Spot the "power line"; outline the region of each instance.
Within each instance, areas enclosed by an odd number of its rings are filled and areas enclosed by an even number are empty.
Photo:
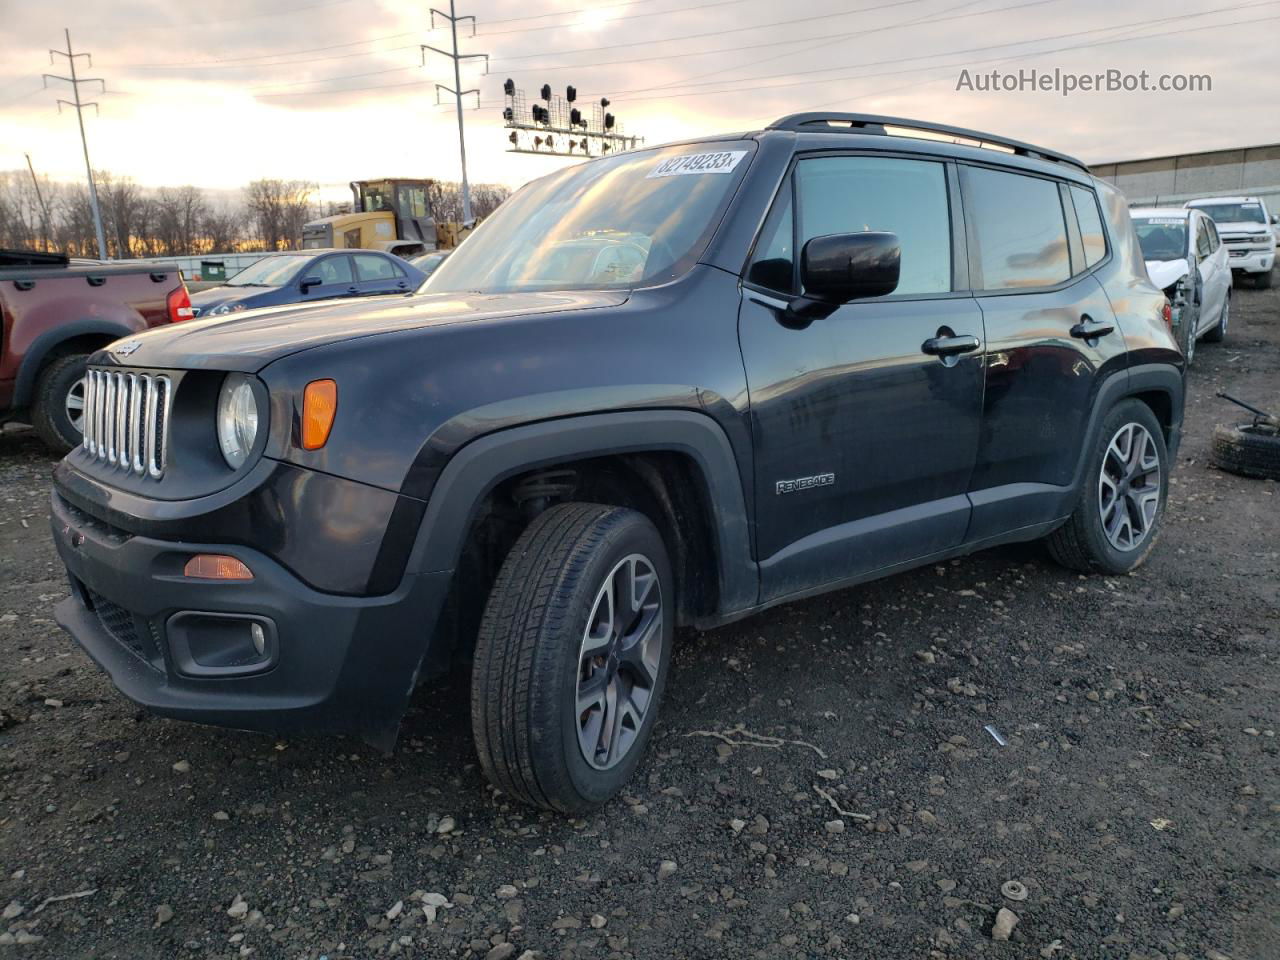
[[[564,70],[583,69],[605,66],[621,66],[694,57],[707,56],[722,53],[773,48],[778,46],[812,42],[816,40],[825,41],[818,46],[823,46],[872,33],[914,25],[923,25],[959,18],[955,17],[939,17],[935,14],[908,21],[834,35],[828,34],[776,41],[670,54],[660,54],[649,57],[597,62],[593,63],[521,68],[516,70],[505,70],[504,73],[539,73]],[[997,8],[991,11],[977,12],[969,15],[976,16],[1036,4],[1020,4],[1012,7]],[[960,9],[983,0],[971,0],[942,12]],[[788,55],[793,51],[789,51],[756,63],[768,62]],[[680,80],[654,88],[683,85],[687,80]],[[713,71],[698,76],[709,76],[738,66]],[[505,61],[496,58],[493,63],[499,66]],[[1056,0],[1036,0],[1036,3],[1056,2]]]
[[[1196,13],[1144,20],[1122,24],[955,50],[876,61],[863,61],[858,67],[890,65],[942,56],[955,56],[1035,43],[1046,42],[1133,28],[1151,27],[1161,24],[1268,6],[1275,6],[1280,0],[1260,0],[1252,3],[1226,6]],[[849,68],[844,65],[803,71],[791,71],[768,75],[755,75],[727,80],[718,80],[701,82],[683,81],[678,86],[698,86],[745,81],[777,79],[805,76],[836,71]],[[666,90],[668,86],[650,86],[610,92],[613,96],[620,96]],[[1033,0],[1029,2],[988,12],[1005,12],[1022,7],[1035,6],[1048,0]],[[1114,42],[1114,40],[1099,41],[1097,45]],[[1192,30],[1211,28],[1205,26],[1192,28]],[[1163,33],[1150,36],[1165,36],[1174,34]],[[1055,51],[1037,51],[1043,53],[1059,52]],[[707,92],[733,92],[728,90]],[[967,16],[981,15],[976,13]]]
[[[535,66],[505,73],[542,73],[565,70],[583,70],[594,67],[628,65],[687,57],[705,56],[724,52],[775,47],[779,45],[808,42],[820,38],[807,37],[799,39],[676,54],[658,55],[651,57],[539,68]],[[1033,0],[1029,2],[953,17],[931,14],[901,23],[880,26],[827,37],[822,46],[852,38],[913,25],[920,25],[957,19],[967,16],[979,16],[1053,2],[1059,0]],[[254,90],[301,86],[312,83],[331,82],[402,71],[409,67],[344,75],[249,88]],[[946,13],[972,6],[985,0],[968,0],[964,3],[939,12]],[[682,80],[651,89],[682,86],[686,81]],[[734,66],[698,76],[708,76],[738,68]],[[785,53],[759,62],[770,62],[789,54]]]
[[[620,49],[705,38],[781,26],[860,14],[919,3],[925,0],[889,0],[884,2],[840,12],[698,33],[662,38],[564,50],[546,51],[540,53],[495,59],[495,63],[505,63],[532,59]],[[788,41],[774,41],[779,43]]]
[[[656,0],[624,0],[624,2],[611,4],[604,4],[593,7],[559,11],[527,16],[485,21],[487,25],[503,24],[528,20],[544,19],[552,17],[573,15],[647,3],[656,2]]]
[[[714,2],[690,5],[665,11],[657,11],[612,18],[604,23],[610,24],[628,20],[651,17],[669,13],[679,13],[740,4],[750,0],[714,0]],[[595,26],[587,20],[576,23],[550,25],[538,27],[526,27],[497,31],[484,31],[477,35],[481,37],[485,37],[516,33],[528,33],[586,25]],[[831,14],[827,16],[838,16],[843,14]]]
[[[398,39],[417,35],[419,31],[410,31],[401,33],[318,47],[233,58],[216,58],[209,61],[193,63],[147,63],[128,65],[116,64],[122,66],[133,68],[155,68],[194,67],[243,63],[250,60],[267,59],[344,48],[387,40]]]
[[[43,74],[43,81],[46,85],[50,79],[70,83],[74,101],[57,100],[59,112],[64,104],[75,108],[81,136],[92,210],[100,259],[106,260],[106,247],[96,186],[89,154],[83,119],[83,108],[93,105],[95,112],[99,109],[96,103],[85,103],[81,100],[79,86],[86,83],[98,83],[105,92],[105,82],[100,78],[82,78],[77,76],[76,63],[78,57],[85,57],[92,67],[92,56],[87,53],[74,53],[68,28],[65,32],[67,47],[66,52],[49,49],[51,65],[55,62],[55,56],[65,57],[71,77]]]
[[[144,64],[126,65],[122,64],[108,65],[123,69],[174,69],[179,70],[236,69],[240,70],[290,66],[329,61],[375,56],[403,51],[419,49],[417,44],[410,44],[395,47],[358,53],[340,54],[322,57],[292,60],[284,60],[267,63],[221,63],[217,62],[186,64],[175,63],[171,64]]]

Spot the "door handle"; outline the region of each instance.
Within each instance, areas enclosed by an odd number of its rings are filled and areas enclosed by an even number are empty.
[[[358,287],[353,285],[348,287],[347,290],[348,293],[353,295],[359,293]]]
[[[1115,324],[1104,322],[1095,321],[1086,314],[1081,316],[1081,322],[1073,326],[1070,330],[1071,336],[1079,339],[1092,340],[1113,332]]]
[[[924,341],[921,348],[924,353],[937,356],[948,357],[977,350],[980,346],[980,340],[974,335],[951,335],[934,337]]]

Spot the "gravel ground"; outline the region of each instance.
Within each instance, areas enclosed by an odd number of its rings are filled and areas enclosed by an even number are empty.
[[[1082,578],[1055,567],[1037,545],[1005,548],[774,611],[735,626],[683,638],[654,742],[628,795],[586,820],[569,821],[507,805],[484,784],[473,755],[463,696],[419,696],[391,759],[348,740],[277,740],[151,718],[130,705],[51,622],[51,605],[67,591],[46,527],[46,490],[52,461],[24,431],[0,434],[0,664],[0,956],[75,958],[568,957],[1171,958],[1258,960],[1280,956],[1280,794],[1275,731],[1280,727],[1280,504],[1277,485],[1219,473],[1205,462],[1212,424],[1239,419],[1213,392],[1224,388],[1280,410],[1280,291],[1237,290],[1227,343],[1201,345],[1192,374],[1186,433],[1161,541],[1149,564],[1129,578]]]

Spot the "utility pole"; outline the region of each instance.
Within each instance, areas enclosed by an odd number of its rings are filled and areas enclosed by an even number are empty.
[[[456,16],[455,0],[450,0],[448,15],[434,8],[430,9],[432,30],[435,26],[434,19],[437,14],[451,23],[452,53],[427,45],[420,45],[425,66],[425,52],[429,50],[453,60],[455,85],[452,89],[439,83],[435,84],[438,104],[440,90],[455,95],[461,163],[461,186],[464,223],[472,221],[469,183],[467,172],[462,99],[464,95],[476,94],[478,108],[480,89],[461,90],[460,71],[460,61],[467,59],[483,58],[488,73],[489,54],[459,54],[458,49],[457,25],[460,20],[471,20],[473,38],[475,34],[475,16]]]
[[[27,162],[31,178],[41,212],[43,227],[43,247],[45,252],[49,252],[50,230],[50,219],[48,209],[43,199],[42,193],[29,153],[24,153]]]
[[[50,63],[55,63],[54,56],[66,57],[71,77],[43,74],[44,87],[48,87],[49,80],[59,80],[70,84],[73,92],[74,101],[58,100],[57,104],[60,114],[63,106],[74,107],[77,114],[87,174],[91,206],[94,219],[99,258],[106,261],[107,253],[101,215],[93,172],[89,157],[82,112],[84,108],[91,106],[98,112],[98,104],[94,102],[82,103],[79,92],[79,85],[83,83],[99,83],[105,93],[105,82],[100,78],[81,78],[77,76],[76,61],[79,57],[86,57],[91,68],[92,60],[90,53],[73,53],[68,28],[65,32],[67,47],[66,51],[50,49]]]

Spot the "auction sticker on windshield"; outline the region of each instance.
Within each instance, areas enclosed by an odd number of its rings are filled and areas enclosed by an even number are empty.
[[[647,179],[684,175],[705,174],[724,174],[731,173],[746,154],[746,151],[722,151],[718,152],[684,155],[665,159],[652,171],[645,178]]]

